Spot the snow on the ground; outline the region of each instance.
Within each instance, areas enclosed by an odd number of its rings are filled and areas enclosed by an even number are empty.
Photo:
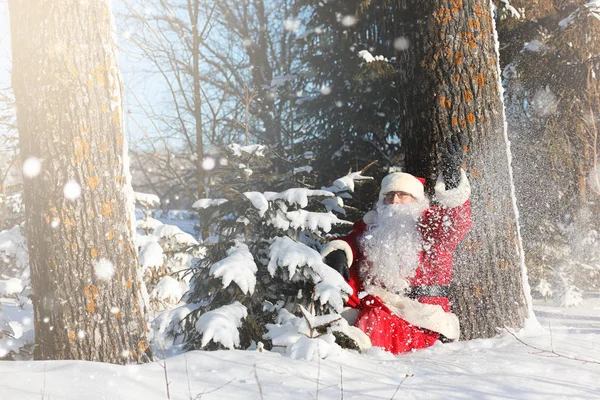
[[[341,399],[354,399],[552,399],[556,398],[593,399],[599,396],[600,364],[586,363],[542,354],[522,344],[507,332],[498,338],[435,345],[431,348],[395,357],[376,348],[364,354],[346,351],[323,360],[300,361],[272,352],[245,351],[237,350],[210,352],[198,351],[182,354],[166,359],[170,399],[192,399],[203,393],[201,399],[282,399]],[[0,362],[0,391],[2,399],[125,399],[167,399],[164,372],[159,362],[143,365],[120,366],[80,361],[16,362]],[[600,340],[598,335],[551,335],[546,331],[543,335],[524,337],[525,342],[570,356],[600,362]]]

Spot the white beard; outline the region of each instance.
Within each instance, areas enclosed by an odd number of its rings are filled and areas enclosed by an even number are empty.
[[[417,203],[382,205],[377,206],[377,223],[370,226],[360,239],[359,244],[365,256],[363,262],[359,268],[359,274],[365,286],[374,285],[382,287],[393,293],[403,294],[410,285],[410,280],[414,275],[419,262],[420,253],[422,249],[422,241],[417,222],[422,213],[428,206],[427,201]]]

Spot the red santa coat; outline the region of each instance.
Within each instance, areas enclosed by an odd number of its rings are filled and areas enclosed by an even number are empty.
[[[430,346],[440,337],[438,332],[420,327],[405,320],[394,313],[382,298],[371,294],[359,298],[359,294],[364,290],[363,283],[358,274],[358,266],[364,259],[357,242],[369,225],[376,222],[376,212],[372,211],[366,214],[363,220],[356,222],[351,233],[329,243],[322,252],[324,258],[329,252],[340,249],[345,251],[350,265],[350,285],[353,289],[353,293],[347,300],[346,304],[359,310],[358,316],[354,324],[368,335],[373,346],[381,347],[395,354]],[[418,266],[410,283],[414,286],[449,285],[452,275],[452,254],[457,245],[471,227],[470,188],[466,175],[462,170],[462,178],[458,188],[446,190],[443,181],[438,181],[435,194],[440,205],[427,208],[421,215],[418,225],[423,243],[423,249],[420,253]],[[424,304],[439,305],[446,312],[451,312],[448,297],[435,297],[425,296],[418,298],[418,303]],[[416,323],[431,327],[430,325]]]

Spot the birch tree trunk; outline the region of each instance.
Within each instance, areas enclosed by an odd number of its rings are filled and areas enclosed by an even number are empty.
[[[36,338],[35,359],[74,359],[118,363],[144,361],[147,344],[137,257],[133,241],[133,203],[123,131],[120,80],[113,34],[114,30],[109,0],[86,1],[70,0],[9,0],[13,57],[13,86],[16,98],[19,138],[22,160],[40,159],[41,171],[37,176],[24,179],[24,202],[26,209],[26,229],[29,246]]]
[[[409,8],[422,8],[422,20],[417,19],[418,40],[408,52],[418,55],[423,51],[418,68],[403,85],[418,85],[426,104],[421,106],[424,111],[411,114],[413,128],[406,141],[407,165],[413,173],[426,175],[431,182],[440,172],[439,161],[445,138],[456,132],[463,132],[469,139],[466,168],[472,187],[473,228],[455,253],[451,302],[453,309],[461,321],[462,339],[494,336],[498,328],[522,326],[528,310],[524,293],[524,270],[520,237],[517,221],[517,208],[514,202],[509,151],[506,140],[503,104],[500,85],[495,30],[491,15],[490,5],[487,1],[465,0],[430,0],[425,2],[406,1]],[[411,163],[411,156],[422,158]]]

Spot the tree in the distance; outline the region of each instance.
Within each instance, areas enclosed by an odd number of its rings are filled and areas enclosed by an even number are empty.
[[[581,303],[583,291],[596,291],[600,286],[600,241],[598,237],[599,226],[595,215],[599,213],[600,177],[598,163],[600,151],[597,123],[600,110],[600,86],[597,77],[600,65],[598,58],[598,41],[600,6],[592,2],[577,8],[561,9],[541,20],[524,22],[529,36],[515,42],[516,51],[506,61],[503,76],[507,90],[506,98],[510,130],[515,156],[517,192],[523,213],[522,223],[526,254],[534,293],[564,306],[575,306]],[[505,35],[518,35],[508,30]]]
[[[130,185],[126,147],[123,136],[121,90],[109,0],[89,2],[61,2],[10,0],[9,4],[13,55],[13,87],[16,100],[20,150],[26,176],[24,187],[25,227],[28,240],[35,321],[36,359],[76,359],[116,363],[145,362],[147,346],[141,283],[133,240],[133,192]]]

